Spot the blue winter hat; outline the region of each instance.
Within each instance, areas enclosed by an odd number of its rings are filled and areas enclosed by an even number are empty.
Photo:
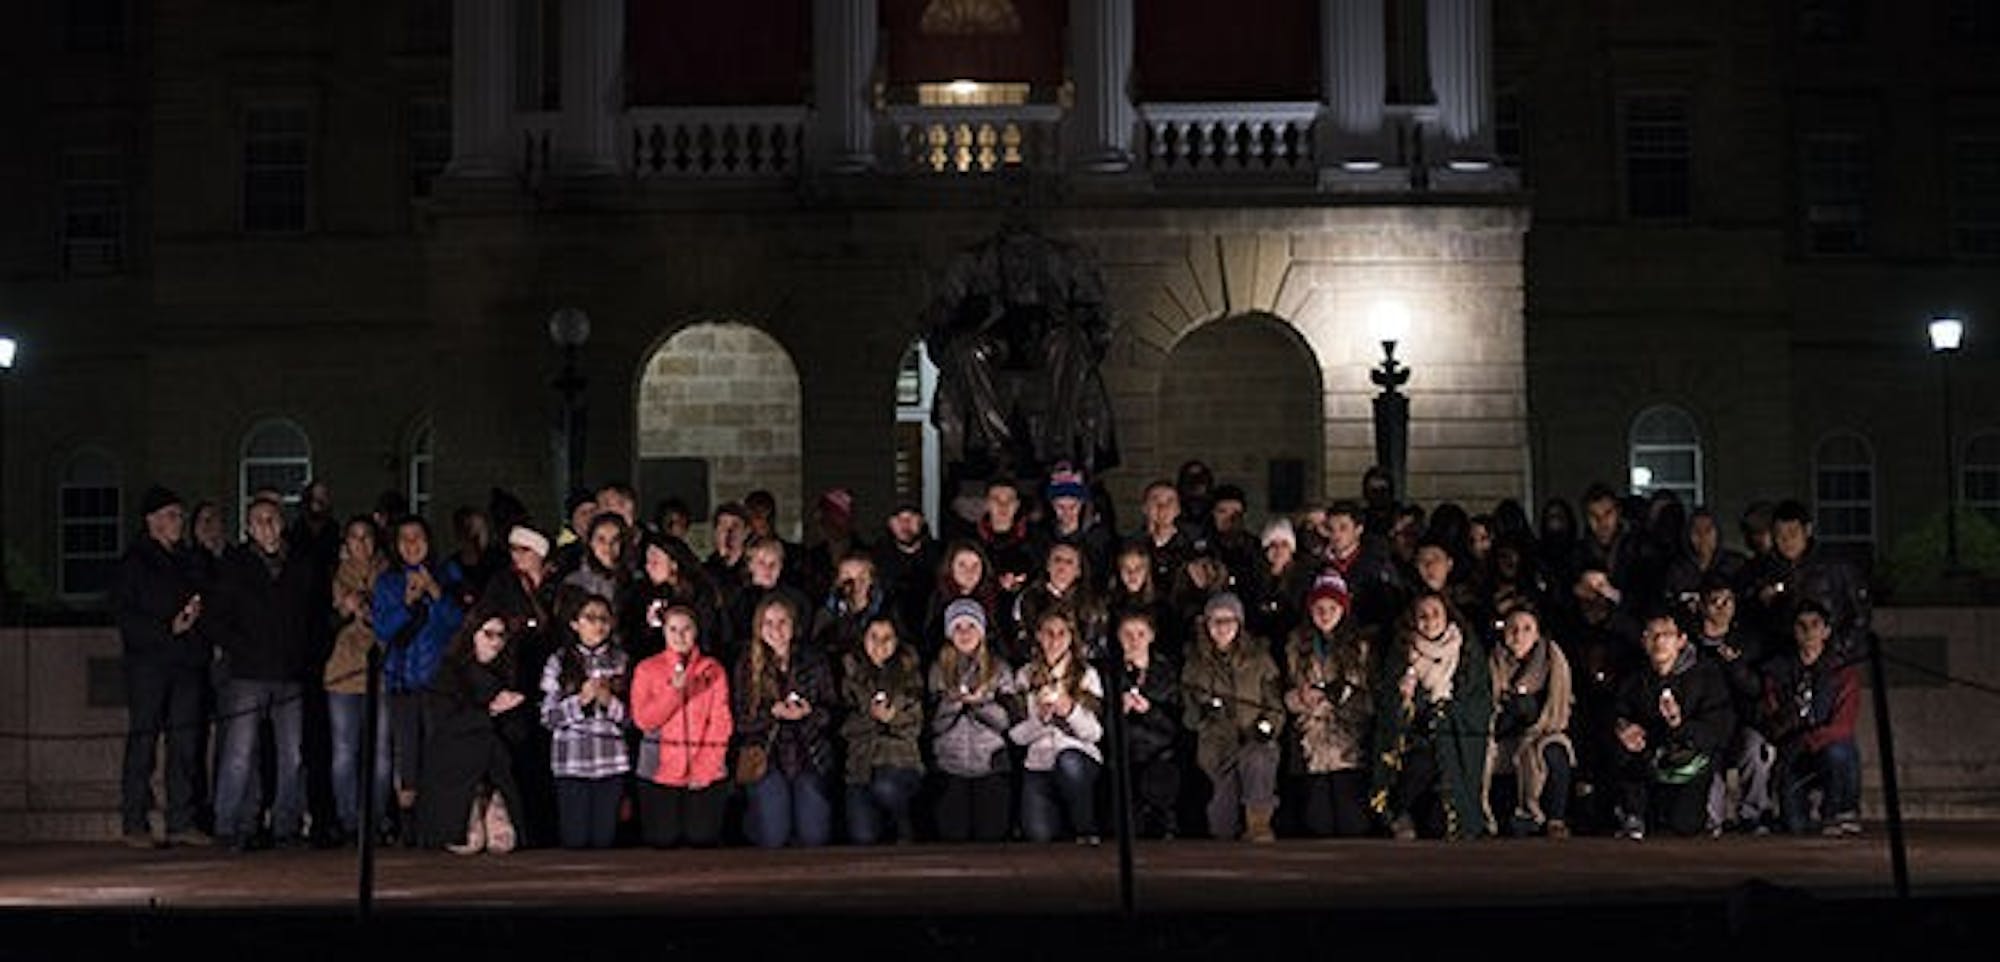
[[[1058,464],[1050,474],[1046,495],[1050,501],[1066,497],[1082,500],[1088,500],[1088,491],[1083,473],[1070,466],[1066,461]]]

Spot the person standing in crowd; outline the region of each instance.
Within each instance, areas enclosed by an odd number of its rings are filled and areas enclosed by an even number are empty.
[[[1235,595],[1225,592],[1213,596],[1205,607],[1193,647],[1182,673],[1186,724],[1196,734],[1196,766],[1210,782],[1206,813],[1210,835],[1220,840],[1273,841],[1272,819],[1277,805],[1276,786],[1279,752],[1277,744],[1285,719],[1279,672],[1264,638],[1245,637],[1243,605]]]
[[[155,801],[151,786],[157,745],[165,740],[165,840],[170,844],[204,846],[212,840],[201,828],[202,734],[211,652],[206,631],[196,629],[204,614],[200,572],[193,557],[178,547],[185,529],[185,509],[179,496],[157,484],[146,491],[140,505],[145,530],[121,558],[113,582],[111,601],[121,640],[129,719],[122,768],[120,813],[125,843],[136,848],[152,848],[157,844],[150,823]]]
[[[579,488],[571,491],[564,502],[566,526],[558,532],[554,552],[550,557],[554,580],[559,582],[583,564],[591,522],[601,513],[593,493]]]
[[[703,563],[712,581],[727,594],[742,582],[744,575],[744,554],[748,544],[749,528],[748,514],[740,504],[728,501],[714,509],[711,521],[712,552]],[[724,599],[725,603],[734,600],[732,596]]]
[[[1011,763],[1006,737],[1017,693],[1012,668],[988,645],[988,611],[975,599],[968,597],[954,600],[940,616],[948,637],[929,671],[927,686],[932,700],[931,747],[940,778],[935,817],[937,835],[944,841],[998,842],[1006,838],[1011,822],[1009,780]]]
[[[541,725],[552,733],[552,763],[561,847],[568,849],[609,848],[615,841],[630,761],[623,729],[627,720],[626,698],[629,690],[629,662],[625,651],[612,636],[613,617],[610,600],[595,594],[582,599],[569,624],[569,641],[547,659],[539,683]]]
[[[632,486],[622,481],[612,481],[601,484],[593,496],[599,513],[616,515],[623,523],[624,540],[619,551],[623,573],[629,578],[634,574],[638,563],[639,545],[644,529],[640,522],[638,493]]]
[[[1090,572],[1103,572],[1111,561],[1113,535],[1091,509],[1091,497],[1084,473],[1065,462],[1060,462],[1051,470],[1045,492],[1051,515],[1041,537],[1043,547],[1039,554],[1045,557],[1049,547],[1064,543],[1078,548]]]
[[[1206,533],[1205,538],[1210,550],[1229,572],[1229,582],[1232,587],[1248,585],[1259,566],[1260,543],[1258,537],[1248,529],[1246,520],[1247,496],[1241,487],[1233,484],[1225,484],[1216,488],[1209,513],[1205,520]]]
[[[190,515],[189,534],[186,547],[190,550],[202,552],[204,564],[211,567],[218,562],[229,546],[227,527],[220,507],[212,501],[202,501],[195,505]]]
[[[1829,614],[1830,649],[1841,658],[1865,650],[1866,636],[1871,629],[1872,605],[1866,585],[1852,567],[1823,549],[1813,537],[1813,521],[1805,506],[1794,499],[1780,502],[1772,511],[1772,550],[1768,564],[1761,566],[1760,576],[1750,589],[1755,601],[1755,611],[1767,637],[1780,638],[1794,635],[1797,608],[1807,600],[1816,601]]]
[[[726,664],[738,667],[749,651],[754,650],[759,642],[758,614],[766,600],[774,596],[783,599],[797,618],[814,609],[811,601],[794,585],[784,580],[787,558],[785,543],[775,538],[761,538],[752,542],[744,554],[744,579],[737,587],[731,609],[725,641],[729,646],[718,653]],[[794,642],[803,640],[810,625],[793,622]],[[744,719],[738,718],[739,728]]]
[[[516,691],[537,691],[543,667],[557,648],[559,631],[554,606],[554,588],[547,559],[550,551],[549,539],[534,529],[518,523],[508,529],[508,567],[489,578],[477,606],[499,614],[505,619],[515,653]],[[514,818],[524,836],[534,839],[556,838],[558,834],[551,763],[551,739],[548,730],[538,725],[529,727],[523,742],[513,751],[515,781],[524,807]]]
[[[1010,728],[1010,739],[1025,749],[1020,809],[1023,834],[1028,841],[1047,842],[1061,834],[1065,824],[1080,844],[1097,844],[1099,837],[1095,790],[1104,759],[1098,744],[1104,734],[1101,719],[1103,688],[1098,672],[1085,660],[1076,622],[1067,607],[1045,609],[1035,624],[1036,648],[1016,676],[1016,687],[1025,701],[1025,715]]]
[[[462,619],[438,665],[433,682],[424,695],[429,723],[417,802],[421,845],[463,854],[512,852],[519,840],[515,820],[523,806],[513,775],[513,753],[533,723],[527,695],[514,686],[519,674],[506,620],[498,613],[477,609]]]
[[[1266,525],[1261,537],[1263,561],[1255,563],[1245,577],[1239,577],[1238,583],[1244,585],[1251,633],[1257,636],[1269,638],[1290,638],[1302,619],[1301,601],[1312,584],[1317,567],[1300,557],[1294,525],[1286,518],[1276,518]]]
[[[854,530],[854,496],[848,488],[834,487],[822,493],[815,507],[819,538],[807,549],[802,563],[803,589],[810,598],[825,598],[836,579],[838,567],[845,558],[856,553],[866,554],[867,548]]]
[[[1068,612],[1078,632],[1079,655],[1087,661],[1097,662],[1105,649],[1108,615],[1091,587],[1091,570],[1083,550],[1074,544],[1055,544],[1049,548],[1040,570],[1016,598],[1011,620],[1015,626],[1013,643],[1008,648],[1009,660],[1027,664],[1037,643],[1032,636],[1043,615],[1058,608]]]
[[[952,604],[961,599],[969,599],[980,605],[986,616],[986,622],[998,637],[1005,627],[997,623],[1000,612],[1001,592],[987,557],[976,541],[965,539],[952,542],[943,553],[943,561],[935,574],[934,587],[928,601],[924,625],[926,647],[919,652],[927,661],[935,658],[939,652],[932,645],[947,639],[946,613]]]
[[[1617,771],[1620,813],[1619,837],[1637,840],[1654,828],[1682,836],[1700,835],[1707,827],[1706,810],[1716,760],[1727,747],[1735,724],[1727,681],[1715,664],[1698,659],[1681,627],[1670,613],[1663,611],[1646,616],[1642,638],[1648,660],[1644,669],[1628,677],[1620,690],[1613,733],[1623,754]]]
[[[1515,607],[1504,616],[1501,641],[1491,649],[1489,671],[1494,711],[1491,746],[1486,759],[1485,812],[1488,832],[1515,835],[1542,834],[1555,840],[1570,837],[1567,813],[1576,756],[1568,732],[1573,701],[1572,675],[1562,650],[1543,634],[1539,613],[1531,607]]]
[[[769,490],[760,489],[749,492],[743,499],[742,506],[746,514],[748,543],[767,541],[777,543],[782,549],[780,557],[785,562],[780,580],[797,591],[800,583],[800,567],[803,560],[803,549],[801,545],[785,540],[780,532],[776,498]]]
[[[384,690],[390,704],[398,825],[404,839],[412,845],[417,840],[416,805],[424,765],[423,752],[427,741],[424,702],[443,656],[465,615],[458,601],[456,564],[447,559],[441,563],[432,559],[430,525],[419,516],[407,514],[393,524],[395,554],[391,565],[377,577],[371,609],[377,635],[385,645]]]
[[[453,558],[462,574],[462,601],[468,606],[482,595],[489,580],[497,573],[505,568],[505,560],[495,546],[491,520],[485,512],[471,507],[460,507],[453,512],[453,526],[456,542]]]
[[[921,508],[908,502],[897,505],[884,521],[887,537],[877,540],[873,554],[877,581],[887,592],[901,628],[906,632],[919,632],[925,628],[928,606],[941,559],[941,546],[930,530]]]
[[[1114,559],[1114,568],[1107,597],[1107,608],[1113,622],[1133,614],[1145,614],[1156,629],[1153,649],[1180,665],[1189,627],[1179,616],[1160,585],[1153,580],[1154,571],[1148,547],[1135,540],[1120,548]]]
[[[721,593],[710,580],[707,571],[684,540],[668,535],[649,533],[642,539],[640,577],[627,592],[621,619],[620,640],[633,660],[642,660],[658,652],[663,641],[660,619],[667,608],[679,604],[695,612],[702,642],[709,653],[731,648]]]
[[[992,569],[995,582],[1008,604],[1027,581],[1036,564],[1029,524],[1023,514],[1020,487],[1012,478],[1002,476],[986,483],[983,511],[974,529],[974,538]]]
[[[1181,792],[1180,747],[1182,735],[1180,677],[1177,666],[1165,653],[1155,650],[1157,634],[1152,615],[1140,609],[1121,614],[1114,623],[1125,674],[1121,711],[1125,714],[1125,759],[1136,795],[1133,800],[1133,828],[1136,834],[1172,838],[1179,833],[1178,806]]]
[[[1691,621],[1705,617],[1700,606],[1704,584],[1715,578],[1733,585],[1741,576],[1747,560],[1741,553],[1721,546],[1719,525],[1712,510],[1706,507],[1697,507],[1688,518],[1685,537],[1668,565],[1663,589],[1664,597]]]
[[[392,784],[390,723],[387,698],[378,699],[374,763],[369,796],[362,795],[360,763],[365,729],[369,657],[380,642],[375,633],[371,610],[375,581],[388,567],[373,520],[367,515],[356,515],[345,523],[338,564],[331,577],[331,605],[336,628],[331,653],[322,672],[329,722],[331,750],[330,775],[338,828],[345,840],[356,840],[361,824],[361,801],[367,797],[378,813],[386,813]]]
[[[1816,788],[1821,795],[1818,824],[1827,836],[1859,835],[1860,760],[1854,734],[1860,703],[1860,682],[1852,659],[1832,652],[1832,613],[1815,598],[1798,604],[1793,633],[1796,649],[1773,659],[1767,668],[1765,711],[1778,751],[1778,777],[1781,788],[1781,812],[1788,830],[1797,835],[1809,831],[1814,823],[1809,806],[1809,791]]]
[[[844,665],[849,654],[860,654],[864,631],[876,618],[893,617],[886,594],[876,582],[874,563],[868,554],[858,551],[839,560],[833,579],[815,615],[810,637],[832,665]]]
[[[733,735],[728,673],[722,663],[701,649],[697,613],[679,605],[669,607],[661,617],[664,650],[638,663],[632,678],[631,716],[643,737],[636,767],[642,840],[658,849],[678,846],[711,847],[720,843],[724,810],[729,788],[726,768],[727,750]]]
[[[660,535],[679,539],[685,542],[691,535],[693,521],[691,509],[685,500],[676,496],[670,496],[657,502],[652,519],[652,530]]]
[[[914,648],[903,642],[893,616],[879,611],[867,618],[857,645],[843,656],[842,705],[846,713],[841,730],[846,749],[846,817],[849,841],[869,846],[889,838],[906,844],[914,840],[913,804],[922,783],[923,769],[919,740],[924,724],[924,682]]]
[[[1157,479],[1148,485],[1144,492],[1142,504],[1143,526],[1132,540],[1145,548],[1153,568],[1152,581],[1163,593],[1172,591],[1184,567],[1197,553],[1194,541],[1179,523],[1182,511],[1181,496],[1173,483]]]
[[[1736,722],[1732,739],[1710,789],[1708,813],[1710,826],[1768,831],[1777,809],[1769,786],[1776,753],[1763,733],[1767,720],[1763,713],[1764,679],[1762,668],[1767,658],[1767,645],[1759,633],[1740,618],[1732,580],[1712,569],[1701,584],[1694,640],[1697,657],[1716,663],[1728,683]],[[1731,805],[1732,788],[1736,798]]]
[[[1292,631],[1286,648],[1287,686],[1284,699],[1293,720],[1289,766],[1297,782],[1298,824],[1306,836],[1360,837],[1372,831],[1368,808],[1369,756],[1373,707],[1373,645],[1346,615],[1351,601],[1345,583],[1329,572],[1317,579],[1305,597],[1307,620]]]
[[[228,552],[220,567],[211,631],[227,662],[226,680],[219,706],[224,724],[216,787],[216,829],[237,850],[264,845],[266,828],[258,824],[256,774],[261,722],[270,722],[276,768],[268,837],[272,844],[289,848],[302,845],[306,799],[303,722],[303,686],[310,646],[309,622],[321,616],[315,566],[302,557],[292,554],[283,540],[282,509],[276,500],[260,498],[249,505],[246,520],[249,540]]]
[[[827,781],[833,767],[832,716],[838,697],[828,663],[816,648],[798,643],[798,610],[784,596],[773,594],[758,603],[753,615],[751,640],[733,678],[735,730],[738,752],[738,782],[748,790],[747,833],[754,845],[777,849],[793,843],[813,848],[830,841],[832,813]]]
[[[1352,610],[1348,616],[1361,629],[1385,635],[1397,612],[1402,589],[1395,565],[1375,546],[1377,542],[1370,538],[1364,508],[1355,501],[1335,501],[1326,510],[1326,541],[1325,566],[1340,577],[1347,586],[1352,600]]]
[[[1481,835],[1485,827],[1482,793],[1492,714],[1490,671],[1484,646],[1441,594],[1424,589],[1413,599],[1397,629],[1394,644],[1383,653],[1376,689],[1378,701],[1375,717],[1376,766],[1372,807],[1389,821],[1392,835],[1402,841],[1422,836],[1464,840]]]
[[[1499,633],[1491,611],[1469,584],[1458,576],[1459,563],[1449,545],[1439,538],[1427,536],[1416,549],[1413,566],[1416,578],[1413,588],[1417,593],[1435,593],[1444,596],[1456,613],[1482,641],[1496,638]]]
[[[333,513],[332,496],[329,484],[323,479],[313,479],[300,489],[297,515],[284,533],[285,542],[329,577],[337,564],[344,537],[343,527]]]
[[[1213,501],[1214,475],[1207,463],[1197,459],[1191,459],[1182,463],[1178,469],[1173,487],[1176,495],[1176,508],[1188,518],[1193,519],[1204,527],[1210,514]]]
[[[1598,482],[1588,486],[1583,501],[1586,529],[1573,550],[1567,568],[1576,578],[1572,592],[1580,608],[1609,606],[1614,609],[1629,612],[1638,610],[1657,595],[1647,581],[1647,568],[1641,537],[1633,532],[1622,514],[1618,497],[1608,485]]]
[[[626,558],[628,525],[621,515],[602,511],[588,524],[581,565],[561,579],[556,592],[556,607],[559,612],[572,611],[582,598],[594,595],[610,599],[614,605],[625,598],[625,587],[629,581]]]

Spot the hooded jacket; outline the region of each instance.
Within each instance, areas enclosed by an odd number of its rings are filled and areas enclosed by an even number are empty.
[[[1227,652],[1220,651],[1204,636],[1194,644],[1182,674],[1185,722],[1197,738],[1197,765],[1205,772],[1215,773],[1242,745],[1275,741],[1283,731],[1285,715],[1278,670],[1263,639],[1240,634]]]
[[[697,649],[686,655],[667,649],[640,662],[634,671],[631,692],[631,717],[643,737],[635,771],[638,776],[668,788],[702,789],[723,779],[733,728],[728,673],[717,659]],[[685,674],[685,688],[674,688],[672,681],[677,671]]]

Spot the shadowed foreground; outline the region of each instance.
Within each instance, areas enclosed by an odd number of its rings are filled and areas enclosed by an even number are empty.
[[[84,957],[142,947],[222,945],[310,957],[356,949],[462,946],[608,958],[676,949],[734,953],[799,943],[822,955],[836,945],[876,945],[896,951],[1029,952],[1039,956],[1123,948],[1171,957],[1389,938],[1430,949],[1500,947],[1535,931],[1553,931],[1567,942],[1609,938],[1667,952],[1752,943],[1893,951],[1907,959],[2000,935],[2000,825],[1935,824],[1911,832],[1912,901],[1893,900],[1886,841],[1878,827],[1862,839],[1573,840],[1471,843],[1287,842],[1260,848],[1192,841],[1141,844],[1136,857],[1138,916],[1120,919],[1116,846],[1088,849],[1068,845],[757,851],[575,853],[547,850],[468,858],[398,849],[380,852],[374,914],[365,926],[356,921],[356,858],[353,852],[132,851],[114,846],[28,846],[0,850],[0,958]]]

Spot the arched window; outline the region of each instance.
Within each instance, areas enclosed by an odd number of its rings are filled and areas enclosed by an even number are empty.
[[[1979,512],[1995,525],[2000,525],[2000,433],[1988,432],[1974,437],[1966,446],[1961,472],[1961,497],[1965,507]]]
[[[59,526],[58,557],[59,592],[65,596],[90,596],[105,593],[122,550],[121,492],[118,467],[114,460],[103,452],[89,449],[74,454],[63,468],[59,484],[58,513]]]
[[[1668,405],[1660,405],[1645,409],[1635,418],[1630,432],[1629,457],[1631,492],[1646,495],[1658,490],[1671,490],[1679,494],[1684,504],[1703,504],[1703,459],[1700,436],[1692,417],[1683,409]]]
[[[1823,439],[1814,450],[1815,535],[1822,541],[1831,544],[1852,544],[1872,547],[1875,540],[1875,475],[1872,449],[1865,439],[1854,433],[1838,433]]]
[[[406,490],[410,511],[420,517],[429,517],[428,512],[432,498],[432,471],[434,444],[434,432],[431,420],[426,416],[411,435],[407,457]]]
[[[282,504],[289,508],[297,504],[304,484],[312,478],[311,445],[304,431],[294,422],[284,419],[268,419],[257,423],[246,433],[241,448],[239,478],[239,520],[245,515],[251,499],[258,491],[271,490],[277,493]]]

